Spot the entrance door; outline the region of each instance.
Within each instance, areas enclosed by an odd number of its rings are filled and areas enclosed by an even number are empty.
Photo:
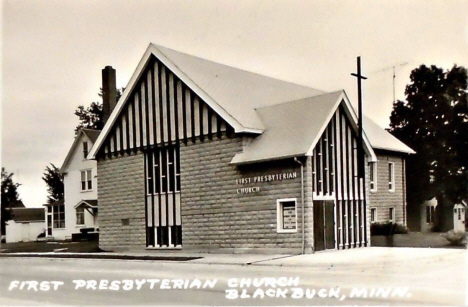
[[[335,249],[335,224],[334,201],[314,201],[314,245],[315,251],[318,251],[328,249]]]

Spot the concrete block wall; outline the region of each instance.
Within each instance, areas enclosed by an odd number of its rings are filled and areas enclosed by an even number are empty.
[[[146,247],[145,207],[144,158],[143,153],[139,151],[130,155],[126,154],[122,156],[115,157],[98,160],[98,200],[100,232],[100,238],[99,245],[101,249],[117,251],[131,247]],[[128,219],[128,226],[123,225],[124,219]]]
[[[180,147],[182,194],[181,192],[182,213],[183,249],[209,250],[213,251],[217,250],[241,252],[254,249],[258,252],[300,252],[302,244],[301,215],[301,191],[300,166],[291,159],[285,161],[262,163],[250,165],[237,166],[228,164],[236,153],[242,151],[244,140],[240,137],[229,138],[224,136],[221,140],[216,138],[211,141],[189,143]],[[277,199],[297,198],[297,233],[277,233]],[[237,184],[235,179],[250,178],[256,176],[281,173],[296,172],[298,178],[274,181],[245,184]],[[236,189],[254,187],[260,187],[260,192],[244,194],[238,194]]]
[[[378,160],[377,165],[377,191],[369,191],[369,208],[377,208],[377,222],[385,222],[389,220],[389,208],[393,207],[395,211],[395,222],[399,224],[406,224],[405,216],[406,216],[404,205],[405,202],[404,197],[406,197],[403,184],[405,183],[403,171],[403,157],[382,152],[376,151]],[[388,170],[388,163],[393,161],[394,165],[395,185],[395,191],[389,191]]]

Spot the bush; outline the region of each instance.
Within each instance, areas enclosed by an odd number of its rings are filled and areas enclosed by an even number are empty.
[[[466,232],[450,230],[450,231],[447,232],[440,235],[450,242],[450,245],[455,246],[463,246],[466,244],[466,240],[467,236],[466,237]]]
[[[380,223],[381,222],[377,223],[372,223],[371,226],[371,236],[376,236],[383,235],[387,236],[395,234],[404,234],[408,233],[406,226],[395,223],[390,222],[386,222]]]

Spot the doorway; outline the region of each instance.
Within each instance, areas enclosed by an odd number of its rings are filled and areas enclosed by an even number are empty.
[[[318,251],[328,249],[335,249],[335,208],[334,201],[328,200],[324,201],[313,201],[314,221],[314,247],[315,251]]]

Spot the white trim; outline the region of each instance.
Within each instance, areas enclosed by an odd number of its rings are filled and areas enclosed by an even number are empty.
[[[356,115],[344,90],[343,90],[336,102],[330,113],[327,117],[322,126],[311,145],[306,153],[307,156],[313,156],[313,151],[321,137],[326,128],[330,122],[336,111],[341,103],[344,102],[344,109],[346,114],[350,120],[353,127],[356,132],[358,129],[357,124],[358,120]],[[365,151],[370,158],[370,161],[373,162],[377,161],[377,158],[367,137],[363,128],[363,137],[364,147]]]
[[[393,162],[388,162],[388,166],[387,169],[389,170],[389,174],[388,174],[390,177],[388,183],[390,186],[390,183],[392,187],[388,189],[390,193],[391,192],[395,192],[395,163]],[[390,164],[391,166],[391,175],[390,172]]]
[[[297,225],[297,218],[298,220],[297,211],[297,198],[287,198],[283,199],[277,199],[277,233],[297,233],[298,228]],[[283,215],[282,204],[286,202],[294,202],[295,208],[295,229],[283,229],[282,226],[282,219]]]
[[[378,222],[378,208],[376,207],[370,207],[370,223],[377,222]],[[373,222],[372,219],[372,210],[375,210],[375,219]]]
[[[372,192],[374,193],[378,191],[378,176],[377,171],[378,173],[378,169],[377,165],[378,161],[374,162],[369,162],[369,184],[370,192]],[[371,168],[373,172],[372,173],[374,177],[372,181],[370,177],[371,172]],[[373,183],[374,187],[372,189],[371,186]]]
[[[208,105],[215,112],[229,124],[233,127],[236,133],[242,132],[257,133],[262,133],[263,129],[244,127],[231,115],[224,109],[212,98],[205,92],[178,67],[158,49],[156,45],[150,43],[141,59],[130,80],[127,85],[126,89],[121,97],[99,136],[87,157],[89,159],[95,159],[97,153],[100,149],[104,141],[118,117],[123,108],[126,104],[129,97],[136,85],[152,55],[153,55],[165,65]]]
[[[66,157],[60,169],[59,170],[62,174],[66,173],[66,170],[71,159],[79,143],[80,144],[81,144],[80,139],[81,141],[81,135],[85,135],[86,136],[86,140],[89,141],[86,135],[83,130],[84,129],[80,129],[74,140],[74,141],[68,152]],[[89,155],[89,150],[90,148],[88,146],[88,153]],[[92,143],[91,146],[92,148]]]
[[[82,204],[86,204],[89,208],[97,208],[97,206],[94,206],[90,204],[86,201],[84,200],[80,200],[82,201],[78,202],[78,204],[74,206],[75,209],[82,205]]]
[[[84,169],[80,170],[80,192],[88,192],[93,191],[94,186],[93,179],[93,169],[91,168],[86,168],[88,169]],[[83,184],[82,177],[82,173],[85,172],[85,189],[82,189],[82,182]],[[91,187],[89,190],[88,185],[88,181],[91,181]],[[88,171],[90,172],[91,176],[91,178],[88,178]]]

